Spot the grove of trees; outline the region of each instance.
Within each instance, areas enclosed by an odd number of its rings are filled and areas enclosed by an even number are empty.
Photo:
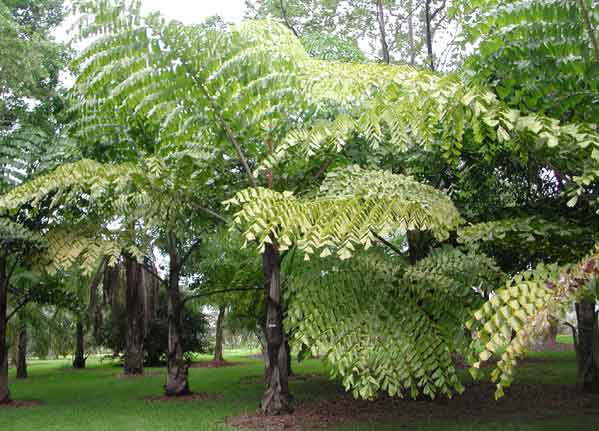
[[[372,399],[382,392],[394,396],[448,396],[465,390],[455,363],[464,359],[476,377],[483,363],[497,355],[491,374],[498,398],[511,383],[517,360],[575,311],[574,334],[580,390],[599,392],[599,328],[597,319],[599,159],[599,48],[597,37],[599,6],[594,0],[460,1],[248,1],[248,19],[235,26],[214,18],[193,26],[167,20],[157,13],[143,14],[139,0],[75,1],[72,9],[77,19],[72,35],[83,48],[74,51],[52,40],[51,31],[64,17],[65,7],[60,0],[0,0],[0,243],[0,403],[10,402],[8,378],[9,348],[15,355],[20,377],[26,377],[27,337],[35,333],[36,344],[51,343],[42,333],[67,333],[76,368],[84,368],[88,345],[102,346],[123,357],[124,374],[143,374],[144,364],[167,364],[164,396],[189,395],[189,354],[209,349],[204,305],[218,310],[214,361],[222,361],[222,327],[224,320],[259,334],[264,343],[265,388],[260,407],[267,416],[293,412],[289,381],[291,355],[322,355],[333,373],[356,398]],[[64,89],[58,76],[67,66],[75,81]]]

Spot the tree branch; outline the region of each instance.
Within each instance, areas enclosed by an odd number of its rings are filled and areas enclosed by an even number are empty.
[[[577,336],[577,328],[573,325],[566,321],[567,322],[564,322],[565,325],[570,327],[571,331],[572,329],[573,340],[575,348],[576,349],[578,345]]]
[[[599,44],[595,33],[589,16],[589,12],[585,3],[585,0],[579,0],[579,3],[585,24],[588,35],[592,44],[596,60],[599,64]]]
[[[230,220],[222,216],[216,212],[208,208],[203,207],[199,206],[194,206],[201,211],[202,211],[220,221],[226,224],[230,224]]]
[[[399,249],[391,243],[379,235],[373,230],[371,228],[371,232],[375,238],[399,255],[403,255],[403,254],[400,249]]]
[[[430,18],[432,22],[433,21],[438,13],[440,13],[444,8],[445,10],[446,4],[446,0],[444,0],[441,6],[434,11],[432,13]]]
[[[289,20],[286,8],[284,4],[284,0],[280,0],[280,5],[282,16],[286,26],[292,31],[295,36],[299,38],[300,36]]]
[[[245,171],[251,186],[253,187],[257,187],[256,181],[250,168],[244,153],[228,123],[226,121],[210,95],[204,85],[200,84],[200,88],[210,105],[218,122],[224,131],[230,144],[233,146],[242,165]]]
[[[181,259],[178,265],[177,270],[180,271],[193,252],[195,250],[201,245],[202,239],[203,238],[198,238],[197,240],[193,242],[189,248],[185,253]]]
[[[5,323],[8,323],[11,318],[15,315],[26,305],[32,300],[33,296],[29,293],[21,303],[20,303],[9,313],[5,319]]]
[[[377,0],[376,4],[377,8],[377,20],[379,25],[381,48],[383,56],[383,60],[386,64],[390,64],[390,57],[388,45],[386,39],[385,21],[384,14],[384,10],[382,0]]]

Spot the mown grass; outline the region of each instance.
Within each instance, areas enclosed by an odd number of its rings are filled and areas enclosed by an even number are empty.
[[[193,390],[197,391],[220,394],[220,398],[206,401],[180,402],[147,402],[142,399],[146,396],[160,394],[164,378],[160,375],[133,379],[118,379],[119,368],[110,363],[90,360],[87,370],[73,371],[68,360],[54,361],[34,361],[29,365],[30,377],[26,380],[10,380],[13,399],[42,399],[43,405],[28,409],[0,409],[0,431],[122,431],[233,430],[223,422],[227,416],[257,409],[262,390],[261,379],[262,363],[236,353],[227,357],[229,361],[242,362],[240,366],[212,369],[190,369],[190,382]],[[498,420],[491,417],[486,421],[468,424],[468,417],[458,423],[424,423],[403,428],[392,425],[365,425],[355,424],[338,427],[335,431],[387,431],[399,429],[419,431],[501,431],[507,430],[540,431],[599,430],[599,418],[594,415],[574,415],[564,410],[556,420],[532,420],[517,416]],[[575,365],[573,352],[533,354],[542,361],[526,364],[519,370],[517,380],[521,382],[572,383],[575,378]],[[297,400],[333,397],[338,388],[335,383],[315,380],[292,381],[291,389]],[[326,369],[320,361],[309,360],[293,366],[297,374],[326,374]],[[150,373],[163,372],[163,369],[148,369]],[[257,376],[253,380],[247,376]]]

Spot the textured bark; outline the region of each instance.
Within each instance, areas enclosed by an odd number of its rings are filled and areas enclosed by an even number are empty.
[[[216,323],[216,330],[215,341],[214,358],[213,356],[214,361],[224,362],[223,351],[223,327],[225,314],[226,310],[224,306],[219,307],[219,312]]]
[[[10,402],[10,394],[8,386],[8,348],[6,336],[7,322],[6,323],[7,311],[8,275],[7,270],[7,264],[5,256],[0,255],[0,404],[6,403]]]
[[[28,377],[27,366],[27,345],[28,339],[27,332],[27,328],[25,324],[21,324],[18,335],[17,361],[16,366],[16,378],[20,379],[24,379]]]
[[[82,321],[78,320],[76,325],[75,356],[73,362],[73,367],[76,369],[84,369],[86,365],[86,360],[84,350],[84,326]]]
[[[283,327],[282,316],[280,268],[280,258],[278,250],[274,244],[267,244],[263,256],[263,266],[265,285],[266,307],[266,325],[265,329],[268,361],[265,375],[266,385],[266,391],[263,396],[261,406],[264,415],[278,415],[292,412],[291,399],[288,386],[288,373],[287,350],[285,346],[285,335]]]
[[[594,301],[582,301],[576,304],[577,326],[577,333],[575,339],[576,354],[577,356],[578,374],[577,383],[580,391],[599,393],[599,330],[597,324],[597,315]]]
[[[383,0],[377,0],[377,19],[379,27],[380,38],[382,55],[383,55],[383,60],[386,64],[390,64],[390,57],[389,50],[386,38],[385,20],[384,13]]]
[[[180,268],[180,263],[177,248],[177,243],[175,235],[171,233],[169,236],[169,254],[170,260],[169,269],[168,298],[168,338],[167,371],[167,381],[165,387],[165,395],[170,396],[182,396],[190,393],[188,379],[188,371],[189,365],[184,356],[184,348],[182,342],[183,335],[182,320],[182,313],[183,305],[179,288]]]
[[[143,374],[144,350],[144,324],[143,287],[141,284],[142,279],[141,274],[142,267],[135,259],[130,256],[125,256],[126,285],[126,298],[127,326],[125,354],[124,373],[128,375]]]

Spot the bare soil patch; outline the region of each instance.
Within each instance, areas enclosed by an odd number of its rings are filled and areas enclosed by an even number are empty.
[[[144,400],[150,402],[174,402],[197,401],[202,401],[215,400],[222,399],[222,395],[218,393],[207,393],[201,392],[195,393],[193,392],[187,395],[177,396],[150,396],[144,397]]]
[[[2,404],[0,404],[0,409],[3,408],[31,408],[39,406],[43,404],[43,402],[39,400],[12,400],[8,403]]]
[[[198,362],[190,364],[190,368],[215,368],[228,367],[242,365],[242,364],[237,362],[221,361],[217,361],[211,360],[213,361],[208,361]]]
[[[599,399],[579,393],[574,386],[566,385],[518,384],[506,390],[506,396],[495,402],[494,395],[495,387],[487,382],[468,386],[464,394],[455,396],[451,399],[444,398],[435,400],[416,400],[382,397],[374,401],[354,400],[350,394],[344,393],[332,399],[297,402],[294,414],[275,417],[265,417],[259,411],[246,413],[226,419],[228,424],[237,428],[274,431],[299,431],[324,428],[350,423],[391,423],[399,425],[407,425],[434,421],[454,423],[459,422],[489,422],[515,415],[539,419],[551,418],[564,413],[596,415],[599,425]]]

